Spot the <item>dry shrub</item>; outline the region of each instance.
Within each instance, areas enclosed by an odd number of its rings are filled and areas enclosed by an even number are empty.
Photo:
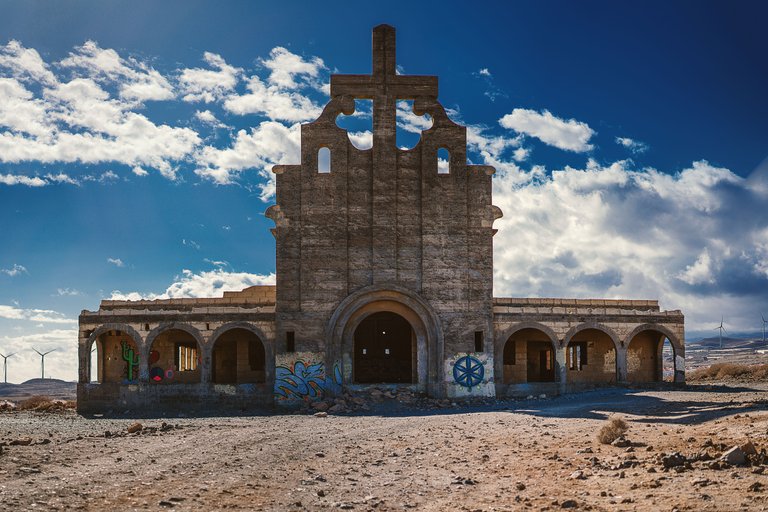
[[[597,435],[599,442],[603,444],[609,444],[625,434],[629,427],[627,423],[620,418],[610,418],[605,425],[602,426]]]
[[[54,400],[49,397],[40,395],[35,395],[21,402],[17,406],[17,410],[28,410],[42,412],[56,412],[70,409],[74,409],[76,405],[76,401],[58,400]]]
[[[740,365],[728,363],[717,363],[705,368],[701,368],[688,372],[685,379],[692,382],[699,381],[735,380],[754,381],[761,381],[768,380],[768,364],[756,365]]]

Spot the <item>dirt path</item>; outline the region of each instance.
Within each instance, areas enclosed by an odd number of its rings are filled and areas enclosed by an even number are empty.
[[[544,400],[502,403],[486,408],[454,408],[427,414],[390,403],[379,404],[371,415],[318,417],[303,415],[154,419],[139,419],[145,430],[135,434],[124,434],[135,419],[86,419],[73,414],[0,413],[0,443],[31,437],[32,446],[4,446],[0,461],[0,508],[10,510],[84,509],[89,510],[175,509],[180,510],[236,509],[245,510],[562,510],[768,510],[768,476],[759,473],[765,465],[710,469],[711,461],[692,459],[705,452],[716,458],[728,447],[751,439],[758,450],[768,448],[768,385],[751,385],[745,388],[693,387],[685,391],[646,391],[608,390]],[[597,443],[596,432],[614,412],[631,424],[627,437],[635,445],[621,448]],[[662,455],[680,451],[685,457],[678,467],[665,468]]]

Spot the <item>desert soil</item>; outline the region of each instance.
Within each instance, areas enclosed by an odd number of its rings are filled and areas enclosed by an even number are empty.
[[[258,416],[173,418],[82,417],[73,412],[53,413],[5,412],[0,414],[0,497],[0,510],[225,510],[505,510],[768,510],[768,460],[730,467],[702,459],[719,457],[727,448],[751,440],[758,452],[768,448],[768,384],[690,386],[684,390],[646,390],[608,389],[549,399],[495,402],[476,406],[461,405],[426,411],[388,400],[376,403],[363,415],[327,415],[276,413]],[[627,420],[629,448],[600,444],[595,434],[611,415]],[[138,421],[144,429],[128,435],[127,429]],[[9,445],[26,437],[33,441],[27,446]]]

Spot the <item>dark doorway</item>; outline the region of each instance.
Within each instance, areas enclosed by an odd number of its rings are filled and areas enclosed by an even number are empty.
[[[529,341],[527,358],[528,362],[528,378],[528,382],[555,382],[554,365],[554,354],[551,344],[547,342],[535,341]]]
[[[246,329],[240,328],[232,328],[216,339],[212,353],[212,382],[220,384],[240,384],[261,383],[265,382],[265,350],[260,338],[254,333]]]
[[[364,319],[356,329],[354,337],[354,382],[359,383],[414,383],[415,353],[414,332],[409,322],[396,313],[388,312],[377,312]]]

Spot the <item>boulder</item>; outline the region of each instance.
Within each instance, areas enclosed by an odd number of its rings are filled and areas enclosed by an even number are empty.
[[[733,466],[737,466],[744,465],[746,461],[746,455],[744,451],[738,446],[734,446],[727,451],[722,455],[721,460]]]

